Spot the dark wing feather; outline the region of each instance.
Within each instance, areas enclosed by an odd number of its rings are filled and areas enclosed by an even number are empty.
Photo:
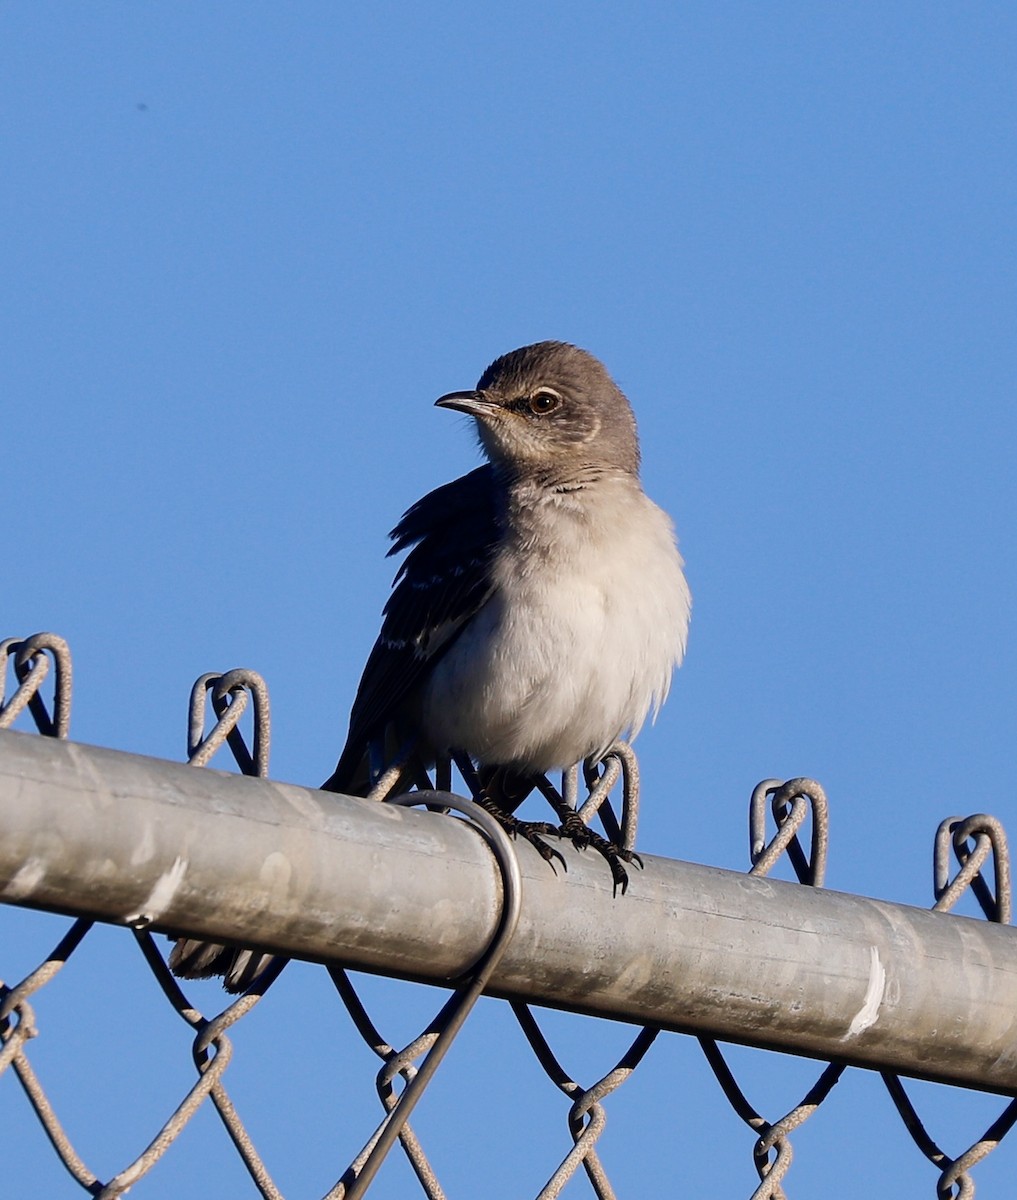
[[[491,466],[486,465],[429,493],[409,509],[389,536],[394,540],[390,555],[411,548],[396,576],[392,594],[386,604],[381,631],[365,667],[351,713],[349,735],[334,775],[323,786],[325,790],[348,791],[361,765],[368,743],[381,733],[492,592],[491,566],[500,531],[496,484]]]

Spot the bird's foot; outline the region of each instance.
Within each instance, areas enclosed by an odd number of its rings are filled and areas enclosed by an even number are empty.
[[[477,797],[477,803],[496,819],[512,838],[521,837],[534,847],[543,859],[554,868],[556,859],[561,865],[563,870],[567,871],[567,865],[563,855],[544,840],[544,836],[561,836],[557,827],[547,822],[523,821],[508,813],[488,796]]]
[[[611,841],[585,824],[574,809],[561,811],[562,822],[560,826],[540,821],[523,821],[508,813],[490,796],[481,794],[476,802],[495,818],[512,838],[520,837],[529,842],[554,870],[556,859],[567,872],[567,863],[561,852],[543,840],[549,836],[566,838],[579,850],[591,848],[601,855],[609,865],[612,874],[614,895],[626,893],[630,878],[624,864],[633,865],[641,869],[643,864],[639,854]]]
[[[628,887],[629,879],[623,863],[634,865],[642,869],[643,863],[638,854],[607,839],[585,824],[574,810],[569,810],[564,813],[559,835],[568,839],[581,851],[592,847],[607,861],[612,873],[615,896],[619,890],[624,895]]]

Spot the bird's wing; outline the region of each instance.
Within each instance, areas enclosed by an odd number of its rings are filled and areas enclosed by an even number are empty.
[[[385,607],[382,628],[366,664],[351,713],[349,736],[334,774],[323,786],[326,790],[345,791],[359,766],[369,741],[380,734],[405,701],[492,593],[491,567],[500,529],[492,467],[486,465],[429,493],[410,508],[392,532],[392,554],[411,548],[394,580],[394,589]]]

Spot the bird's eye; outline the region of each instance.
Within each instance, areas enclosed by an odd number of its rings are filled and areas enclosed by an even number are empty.
[[[562,403],[562,397],[556,392],[547,388],[542,388],[533,393],[529,400],[529,409],[534,415],[541,416],[546,415],[558,408]]]

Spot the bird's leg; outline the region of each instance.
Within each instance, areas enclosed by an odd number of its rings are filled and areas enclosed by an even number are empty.
[[[574,806],[570,805],[544,774],[535,778],[535,785],[554,810],[560,821],[558,831],[560,836],[568,838],[579,849],[584,849],[591,844],[591,836],[592,832],[579,816]]]
[[[517,819],[509,809],[507,805],[520,802],[515,797],[504,794],[504,772],[497,768],[480,774],[467,754],[454,751],[451,756],[471,792],[475,802],[497,820],[512,838],[521,837],[532,845],[544,860],[554,868],[556,858],[561,863],[563,870],[567,870],[567,865],[562,854],[547,843],[543,838],[548,835],[556,836],[560,833],[557,827],[547,822],[531,822]]]

